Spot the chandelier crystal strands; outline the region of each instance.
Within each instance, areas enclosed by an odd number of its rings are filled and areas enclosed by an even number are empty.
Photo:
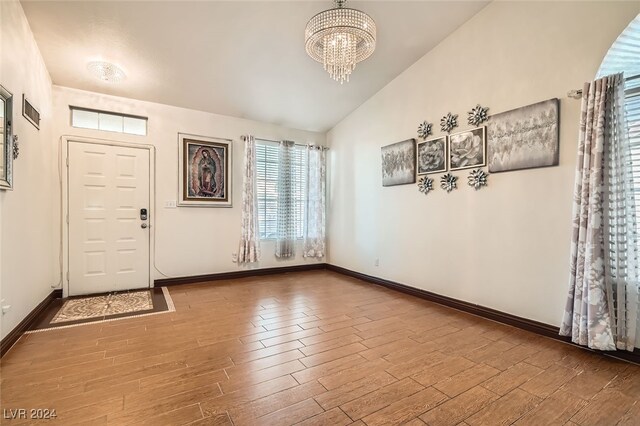
[[[305,49],[310,57],[323,64],[325,69],[333,79],[341,83],[348,82],[350,74],[354,71],[357,63],[366,59],[374,52],[376,44],[376,25],[372,18],[362,11],[345,7],[346,0],[334,0],[335,7],[320,13],[311,18],[306,27],[305,34]]]

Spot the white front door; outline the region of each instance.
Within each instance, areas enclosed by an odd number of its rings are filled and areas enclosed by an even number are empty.
[[[150,234],[148,217],[150,213],[150,155],[147,149],[77,142],[69,141],[68,149],[69,295],[79,295],[149,287]],[[146,209],[147,221],[141,214],[141,209]]]

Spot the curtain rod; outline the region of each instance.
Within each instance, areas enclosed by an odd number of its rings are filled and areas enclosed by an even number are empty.
[[[305,144],[295,143],[294,141],[294,145],[297,146],[305,147],[309,145],[314,146],[321,148],[325,150],[326,150],[330,149],[327,147],[315,144]],[[279,144],[281,141],[264,138],[254,136],[255,139],[258,140],[270,142]],[[241,137],[243,141],[247,139],[245,135],[241,136]]]
[[[580,99],[582,98],[583,90],[581,89],[573,89],[575,90],[571,90],[567,93],[567,97],[575,99]],[[625,79],[625,81],[632,81],[636,79],[640,78],[640,74],[633,76]]]

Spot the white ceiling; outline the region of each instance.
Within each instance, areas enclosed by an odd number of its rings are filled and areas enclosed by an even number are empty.
[[[144,1],[90,1],[72,2],[23,0],[22,4],[54,84],[266,122],[307,130],[327,131],[486,5],[486,1],[352,1],[347,6],[363,10],[373,17],[378,26],[378,46],[372,57],[358,65],[350,82],[341,86],[330,78],[321,65],[308,57],[304,49],[304,28],[310,16],[332,6],[332,1],[217,1],[203,2],[169,1],[152,2]],[[125,70],[128,79],[119,83],[104,83],[90,75],[86,68],[87,62],[98,59],[114,62]]]

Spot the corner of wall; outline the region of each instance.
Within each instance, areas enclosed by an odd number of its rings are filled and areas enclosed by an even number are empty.
[[[567,92],[591,80],[610,45],[640,10],[639,2],[532,2],[492,2],[330,130],[326,137],[331,148],[328,240],[331,264],[549,324],[558,324],[566,298],[575,154],[580,103],[565,97]],[[440,118],[448,112],[460,115],[458,131],[470,127],[463,122],[467,111],[478,103],[490,108],[490,115],[552,98],[561,98],[560,166],[490,175],[488,188],[475,192],[464,186],[466,174],[456,172],[462,185],[450,195],[438,188],[427,196],[420,194],[414,184],[381,188],[380,147],[416,136],[417,124],[424,120],[434,123],[436,137]]]

